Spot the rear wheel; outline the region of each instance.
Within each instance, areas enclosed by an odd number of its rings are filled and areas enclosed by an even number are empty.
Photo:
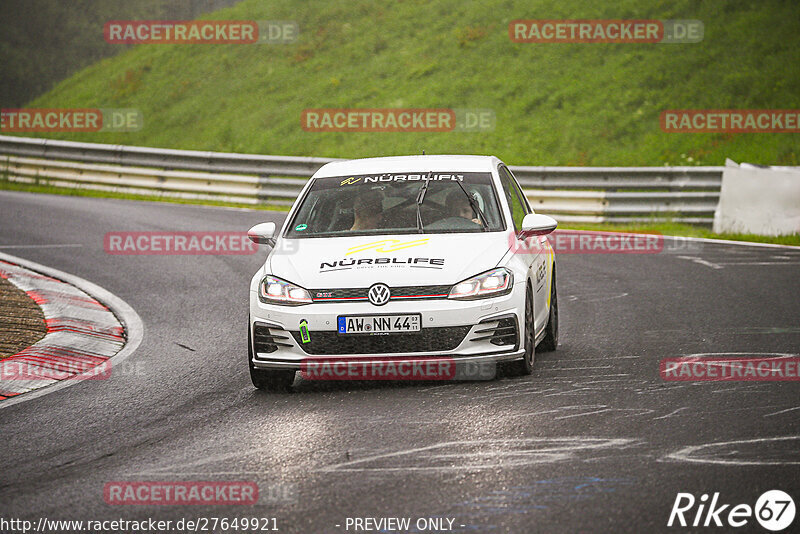
[[[248,363],[251,380],[254,386],[260,390],[265,391],[288,391],[294,381],[295,375],[295,370],[264,370],[255,368],[252,361],[253,357],[253,353],[251,337],[251,325],[248,319]]]
[[[531,287],[528,285],[526,291],[525,313],[523,323],[523,344],[525,351],[522,359],[514,362],[512,370],[516,375],[530,375],[533,371],[533,367],[535,356],[535,349],[533,309],[533,299]]]
[[[540,352],[548,352],[556,350],[558,342],[558,308],[556,282],[556,272],[554,266],[553,270],[551,290],[551,304],[547,327],[546,326],[545,335],[539,346]]]

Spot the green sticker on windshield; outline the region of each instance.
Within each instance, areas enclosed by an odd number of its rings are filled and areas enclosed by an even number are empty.
[[[300,224],[295,227],[295,231],[303,231],[307,229],[308,225],[306,224]]]

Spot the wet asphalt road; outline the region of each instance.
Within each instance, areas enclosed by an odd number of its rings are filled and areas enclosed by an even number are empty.
[[[116,294],[136,310],[145,324],[144,342],[127,361],[129,373],[86,382],[0,410],[0,518],[93,520],[123,518],[271,517],[282,532],[346,532],[347,517],[394,517],[451,519],[456,532],[601,532],[690,531],[666,526],[676,493],[720,493],[720,503],[753,505],[763,491],[782,488],[800,504],[800,382],[666,382],[659,376],[660,359],[706,353],[747,355],[800,354],[800,250],[667,241],[660,255],[566,254],[559,256],[560,350],[538,355],[534,376],[468,383],[365,383],[297,381],[293,393],[265,394],[251,387],[246,366],[247,282],[265,256],[116,256],[103,253],[103,235],[110,231],[243,231],[259,221],[281,221],[283,213],[0,192],[0,250],[80,276]],[[244,480],[258,483],[262,496],[254,506],[110,506],[102,498],[105,483],[123,480]],[[743,531],[765,532],[752,518]]]

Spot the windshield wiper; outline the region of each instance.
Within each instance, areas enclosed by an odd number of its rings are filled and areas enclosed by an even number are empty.
[[[467,197],[469,201],[470,205],[478,216],[481,221],[482,225],[482,231],[489,231],[488,222],[483,212],[474,197],[467,192],[460,180],[455,181]]]
[[[421,206],[424,201],[425,195],[427,191],[430,181],[432,171],[429,171],[423,184],[420,188],[417,195],[416,201],[417,205],[416,209],[417,223],[417,227],[418,233],[424,233],[424,227],[422,218],[421,213]]]

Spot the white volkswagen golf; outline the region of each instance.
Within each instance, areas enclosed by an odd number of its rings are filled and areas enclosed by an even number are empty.
[[[403,156],[332,162],[319,169],[304,188],[277,234],[275,223],[260,223],[247,232],[254,242],[272,245],[272,250],[250,283],[250,312],[248,338],[248,363],[253,384],[259,389],[287,389],[304,363],[322,358],[364,362],[419,362],[444,357],[457,362],[511,362],[522,375],[532,373],[536,345],[543,352],[557,348],[558,320],[555,255],[545,235],[556,229],[556,220],[533,212],[513,174],[498,158],[486,156]]]

